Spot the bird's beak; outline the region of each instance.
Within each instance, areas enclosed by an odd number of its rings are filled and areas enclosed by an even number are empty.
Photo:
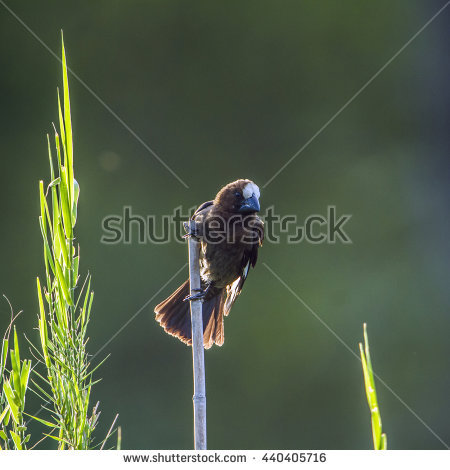
[[[259,212],[260,210],[260,206],[259,201],[255,194],[251,194],[253,195],[249,198],[244,200],[241,205],[238,212],[242,213]]]

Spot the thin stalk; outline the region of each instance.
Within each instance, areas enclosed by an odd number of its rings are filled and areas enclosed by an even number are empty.
[[[203,335],[202,300],[191,300],[190,305],[191,314],[192,336],[193,371],[194,387],[193,403],[194,409],[194,440],[195,450],[207,450],[206,417],[206,397]],[[201,286],[200,280],[199,257],[200,244],[196,238],[192,236],[189,239],[189,261],[190,283],[190,295],[197,293]],[[191,220],[190,225],[191,233],[195,233],[195,221]]]

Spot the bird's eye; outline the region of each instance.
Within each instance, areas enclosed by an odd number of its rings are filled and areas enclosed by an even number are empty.
[[[236,198],[240,198],[241,197],[241,193],[238,191],[237,190],[234,194]]]

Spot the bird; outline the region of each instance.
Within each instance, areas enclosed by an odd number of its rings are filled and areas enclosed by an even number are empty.
[[[250,267],[254,267],[258,257],[258,250],[264,240],[264,223],[257,214],[260,210],[260,190],[254,182],[248,179],[239,179],[222,187],[213,200],[208,201],[200,205],[192,216],[195,228],[191,231],[185,222],[186,237],[193,236],[200,242],[200,253],[199,258],[201,287],[197,293],[190,295],[189,278],[167,298],[154,308],[155,318],[167,333],[177,338],[187,345],[192,346],[190,300],[198,299],[202,300],[203,332],[203,343],[206,350],[214,344],[221,347],[224,342],[224,316],[228,316],[231,308],[241,292],[248,275]]]

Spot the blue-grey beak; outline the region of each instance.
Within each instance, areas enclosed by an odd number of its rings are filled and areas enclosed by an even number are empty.
[[[250,198],[244,200],[241,205],[238,212],[242,213],[259,212],[260,210],[260,206],[258,198],[257,198],[254,193]]]

